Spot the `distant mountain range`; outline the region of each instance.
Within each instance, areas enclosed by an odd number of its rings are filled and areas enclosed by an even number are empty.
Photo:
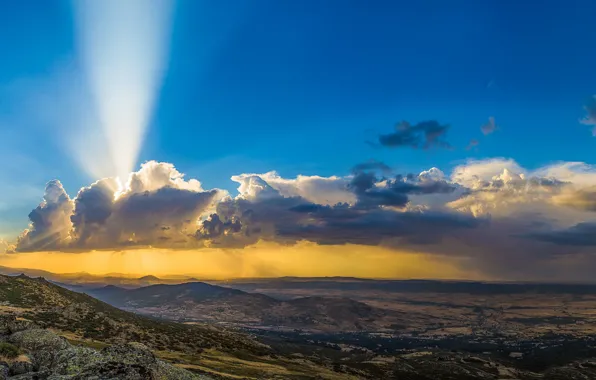
[[[131,277],[124,274],[116,273],[112,273],[104,275],[95,275],[84,272],[59,274],[42,270],[23,268],[13,268],[0,266],[0,274],[11,276],[15,276],[20,274],[24,274],[30,277],[41,277],[45,279],[74,289],[102,287],[108,285],[114,285],[126,288],[134,288],[156,284],[176,284],[186,282],[193,282],[198,280],[192,277],[179,277],[174,276],[166,278],[161,278],[151,275],[147,275],[140,277]]]
[[[231,323],[254,326],[281,327],[325,331],[348,331],[377,330],[387,328],[394,322],[399,313],[372,307],[364,303],[345,298],[325,297],[304,297],[284,301],[260,294],[198,282],[173,285],[155,285],[133,289],[125,289],[110,285],[99,289],[87,290],[87,293],[114,306],[139,313],[167,319],[189,322],[196,321],[222,323]]]
[[[596,294],[596,284],[576,283],[541,283],[507,282],[458,281],[440,280],[421,280],[417,279],[407,280],[379,280],[344,277],[303,278],[295,277],[282,277],[267,279],[241,279],[215,282],[215,283],[247,291],[257,291],[263,293],[275,293],[281,290],[287,290],[291,289],[308,291],[314,289],[322,290],[322,289],[350,291],[376,291],[396,293],[460,293],[481,295],[516,294],[530,293],[547,294]]]
[[[23,274],[32,277],[42,277],[50,281],[60,283],[70,287],[81,288],[97,288],[109,285],[113,285],[123,288],[135,288],[158,284],[177,284],[195,282],[202,282],[252,292],[276,294],[278,290],[289,289],[302,290],[319,289],[371,291],[378,291],[398,293],[460,293],[485,295],[534,293],[543,294],[596,294],[596,283],[547,283],[525,282],[496,282],[451,280],[414,279],[402,280],[372,279],[339,276],[331,277],[289,277],[267,278],[244,278],[225,280],[200,279],[190,276],[167,276],[159,277],[152,275],[136,277],[120,273],[111,273],[103,275],[95,275],[84,272],[59,274],[37,269],[21,268],[15,268],[0,266],[0,274],[12,276]]]

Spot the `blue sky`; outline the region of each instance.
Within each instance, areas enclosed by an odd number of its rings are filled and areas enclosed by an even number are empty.
[[[596,34],[593,30],[596,3],[590,0],[554,1],[479,1],[300,1],[231,0],[213,2],[179,1],[174,21],[168,65],[139,162],[152,159],[174,163],[180,171],[200,180],[207,186],[234,190],[237,185],[228,178],[240,173],[276,170],[283,176],[347,174],[353,165],[371,159],[381,160],[402,172],[416,172],[435,166],[447,172],[455,165],[471,158],[510,157],[529,169],[557,161],[592,161],[596,140],[578,120],[584,116],[583,103],[596,92]],[[58,177],[72,195],[92,181],[62,150],[53,125],[25,104],[31,93],[61,91],[53,77],[79,70],[71,8],[69,2],[24,0],[5,5],[0,15],[0,51],[0,136],[5,174],[0,180],[15,184],[1,188],[6,195],[0,209],[0,230],[13,231],[25,225],[27,212],[38,203],[45,182]],[[390,133],[399,120],[415,122],[432,119],[451,125],[447,138],[455,150],[375,149],[364,143],[379,134]],[[492,115],[501,129],[484,137],[479,128]],[[479,139],[477,151],[464,149],[471,139]],[[59,114],[70,110],[53,109]]]

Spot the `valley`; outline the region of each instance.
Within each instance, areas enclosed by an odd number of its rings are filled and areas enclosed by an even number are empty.
[[[147,347],[157,359],[196,376],[217,379],[397,379],[429,380],[437,378],[470,379],[596,379],[595,293],[593,285],[509,284],[432,281],[390,281],[343,278],[302,279],[294,278],[198,282],[179,282],[151,277],[152,284],[143,286],[147,279],[93,278],[91,282],[72,280],[86,278],[50,274],[52,280],[12,274],[0,277],[0,312],[7,318],[16,318],[62,336],[73,346],[108,351],[112,346],[137,342]]]

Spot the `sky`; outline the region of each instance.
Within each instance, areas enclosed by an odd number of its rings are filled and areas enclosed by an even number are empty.
[[[223,277],[265,275],[357,275],[369,277],[454,277],[458,278],[590,280],[595,260],[596,161],[595,152],[596,34],[592,30],[596,4],[591,1],[469,1],[372,2],[343,0],[287,2],[261,0],[106,2],[51,0],[42,3],[24,0],[6,6],[0,16],[0,52],[0,233],[6,251],[0,264],[39,266],[61,272],[97,270],[99,260],[105,272],[182,272]],[[242,258],[246,266],[225,272],[227,254]],[[342,249],[351,264],[339,270]],[[477,237],[503,244],[487,248]],[[297,248],[309,259],[299,265]],[[167,267],[169,261],[189,264]]]

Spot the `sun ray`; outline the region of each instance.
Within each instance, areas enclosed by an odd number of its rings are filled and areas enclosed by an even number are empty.
[[[173,0],[159,0],[148,2],[141,0],[104,0],[100,1],[88,0],[73,1],[80,54],[102,133],[107,141],[107,153],[109,157],[95,157],[91,160],[110,160],[115,171],[112,175],[124,180],[136,165],[143,142],[153,111],[162,80],[168,49],[171,21],[173,10]],[[82,167],[89,161],[88,157],[80,157]],[[91,175],[91,168],[87,168]]]

